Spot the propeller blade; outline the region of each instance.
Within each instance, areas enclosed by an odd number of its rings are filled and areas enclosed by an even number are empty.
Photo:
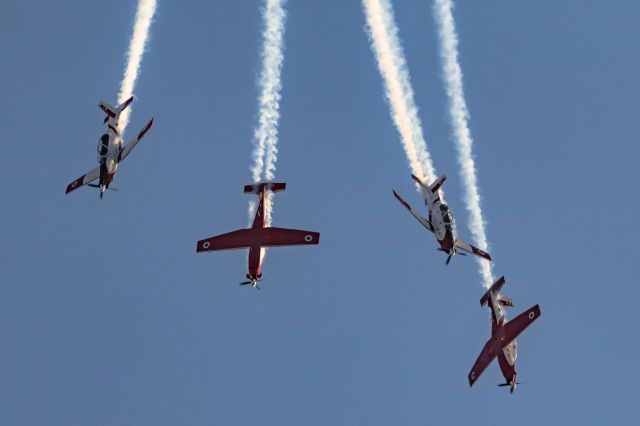
[[[247,281],[239,283],[239,285],[247,285],[253,283],[250,281]]]
[[[87,186],[96,188],[100,188],[100,186],[96,184],[89,183],[88,185],[87,183]]]
[[[452,257],[452,255],[449,255],[445,263],[447,265],[449,265],[450,261]]]
[[[467,254],[462,252],[456,252],[457,255],[466,256],[467,256]]]

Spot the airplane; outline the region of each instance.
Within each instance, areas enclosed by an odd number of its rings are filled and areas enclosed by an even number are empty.
[[[447,266],[455,254],[466,255],[463,253],[457,253],[459,249],[486,259],[491,261],[491,256],[487,252],[465,242],[457,239],[455,223],[452,213],[448,206],[441,201],[439,193],[440,188],[446,179],[446,175],[441,176],[432,185],[427,186],[416,176],[412,174],[412,178],[419,184],[425,203],[429,210],[429,219],[422,216],[416,211],[403,199],[402,199],[394,189],[393,193],[396,198],[424,227],[435,235],[440,245],[437,250],[447,253],[448,255],[446,262]]]
[[[499,293],[501,288],[505,283],[504,275],[496,281],[482,297],[480,301],[481,306],[488,304],[491,311],[492,335],[485,345],[468,375],[469,383],[471,387],[492,361],[497,357],[500,368],[506,382],[497,386],[509,386],[512,394],[518,384],[515,363],[517,356],[517,350],[516,337],[541,316],[540,306],[537,304],[519,315],[512,320],[507,322],[505,318],[503,307],[513,307],[513,301]]]
[[[196,253],[223,250],[249,248],[247,281],[241,282],[240,285],[250,285],[254,288],[259,289],[258,283],[261,279],[262,275],[261,271],[262,249],[266,247],[299,245],[318,245],[320,233],[311,231],[290,229],[265,226],[265,197],[270,192],[274,193],[285,190],[287,183],[262,182],[244,186],[244,193],[259,195],[259,204],[251,228],[238,230],[198,241],[196,249]]]
[[[85,185],[100,189],[100,199],[107,189],[117,190],[109,187],[117,170],[119,163],[123,161],[151,127],[153,123],[152,118],[130,143],[123,146],[121,136],[118,130],[118,123],[121,113],[133,100],[133,96],[115,108],[103,101],[99,102],[99,106],[107,115],[103,122],[107,127],[107,132],[102,135],[99,141],[97,148],[98,154],[97,159],[99,166],[93,169],[71,183],[67,186],[65,195]],[[98,184],[91,183],[98,178]]]

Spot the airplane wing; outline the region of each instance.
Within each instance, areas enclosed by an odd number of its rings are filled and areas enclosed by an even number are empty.
[[[499,353],[500,348],[493,336],[485,345],[477,359],[468,375],[469,384],[471,387],[484,371],[496,357]]]
[[[100,174],[100,167],[98,166],[84,175],[72,182],[67,186],[65,194],[67,194],[99,178]]]
[[[252,229],[242,229],[240,230],[234,231],[220,235],[201,240],[197,242],[197,247],[196,252],[201,252],[225,250],[248,248],[255,244],[255,231]]]
[[[253,247],[265,247],[299,245],[313,245],[319,243],[319,233],[310,231],[268,227],[269,228],[255,229],[251,228],[234,231],[221,235],[198,241],[196,251],[200,252],[239,249]]]
[[[153,119],[152,118],[138,134],[135,139],[131,141],[126,145],[122,148],[118,156],[118,162],[120,162],[126,158],[131,151],[136,145],[142,139],[146,133],[151,127],[153,123]]]
[[[460,240],[456,240],[455,245],[458,248],[471,254],[473,254],[486,259],[490,261],[492,260],[491,256],[486,252],[474,246]]]
[[[259,245],[263,247],[302,245],[318,245],[320,235],[318,232],[272,227],[259,229]]]
[[[510,343],[532,323],[540,317],[541,313],[539,305],[535,305],[508,322],[504,325],[504,342]]]
[[[472,386],[475,382],[488,366],[504,347],[508,345],[534,321],[542,314],[538,305],[536,305],[517,316],[512,320],[506,323],[500,332],[487,341],[482,351],[478,357],[468,376],[470,386]]]
[[[410,213],[428,230],[433,233],[434,229],[430,221],[422,216],[418,213],[404,200],[394,191],[392,192],[396,198]]]

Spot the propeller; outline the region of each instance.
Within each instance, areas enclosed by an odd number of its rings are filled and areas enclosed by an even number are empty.
[[[261,290],[257,283],[263,280],[264,279],[255,279],[257,280],[253,280],[245,281],[238,284],[241,286],[247,285],[251,284],[254,287],[259,290]]]
[[[86,185],[92,187],[96,188],[101,189],[101,186],[96,184],[90,184],[92,183]],[[104,189],[106,189],[114,191],[118,191],[118,188],[108,187]]]
[[[526,384],[528,382],[515,382],[515,384],[511,383],[504,383],[496,385],[499,387],[504,387],[508,386],[511,387],[510,392],[511,393],[513,393],[515,389],[516,385]]]
[[[455,250],[451,253],[449,255],[445,263],[447,264],[448,266],[453,256],[456,255],[466,256],[466,253],[464,253],[454,249]],[[447,251],[442,249],[437,249],[446,253],[447,253]]]

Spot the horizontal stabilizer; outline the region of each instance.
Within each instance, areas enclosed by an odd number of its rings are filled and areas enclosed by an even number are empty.
[[[121,104],[117,107],[118,112],[121,112],[129,106],[132,102],[134,98],[132,95],[131,97],[126,100]]]
[[[286,183],[268,182],[259,182],[254,184],[244,185],[244,193],[254,194],[258,194],[264,191],[268,190],[272,192],[277,192],[285,190],[286,186]]]
[[[418,183],[424,192],[425,191],[427,190],[433,193],[436,193],[440,188],[447,178],[446,175],[443,175],[430,185],[429,186],[425,185],[423,181],[419,178],[416,176],[412,174],[412,179]]]
[[[436,193],[440,188],[443,184],[447,178],[446,175],[442,175],[441,177],[436,180],[433,184],[429,186],[429,190],[433,193]]]
[[[484,306],[488,301],[490,297],[490,293],[492,292],[497,295],[505,283],[506,281],[504,277],[505,276],[502,276],[489,288],[481,298],[480,301],[481,306]]]
[[[116,107],[114,107],[107,103],[103,101],[99,101],[99,107],[107,114],[107,118],[103,121],[106,123],[109,119],[109,118],[113,119],[117,121],[119,114],[130,105],[133,100],[133,96],[126,100],[121,104]]]
[[[107,103],[103,101],[99,102],[99,107],[106,113],[108,117],[115,118],[117,110],[113,107]]]
[[[424,190],[428,189],[427,185],[424,184],[422,180],[418,177],[416,175],[412,174],[411,176],[414,181]]]

